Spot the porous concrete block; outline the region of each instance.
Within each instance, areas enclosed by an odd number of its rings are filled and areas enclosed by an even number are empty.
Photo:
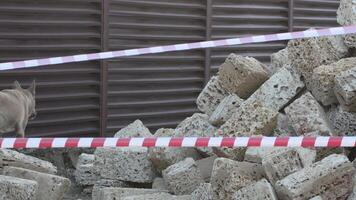
[[[197,113],[196,113],[189,117],[184,120],[176,127],[174,135],[179,137],[190,136],[211,136],[216,132],[217,128],[211,125],[208,120],[209,116],[205,114]]]
[[[253,183],[247,186],[242,188],[234,194],[232,200],[278,200],[278,199],[272,186],[266,179],[261,179],[261,180],[255,183]]]
[[[175,134],[174,129],[166,128],[161,128],[159,129],[155,132],[154,137],[172,137],[176,136],[173,134]]]
[[[188,157],[192,158],[195,160],[197,160],[201,158],[201,156],[198,151],[194,148],[181,148],[167,147],[169,148],[163,147],[158,147],[154,148],[149,148],[148,153],[149,151],[149,158],[152,163],[156,169],[160,172],[162,171],[171,165],[172,165],[183,160]]]
[[[264,173],[261,165],[256,163],[240,162],[236,161],[225,158],[217,158],[214,163],[212,175],[210,183],[213,191],[213,200],[219,200],[232,199],[235,192],[244,187],[259,180],[264,177]]]
[[[356,134],[356,113],[354,112],[350,112],[344,111],[342,107],[340,105],[338,106],[332,106],[332,107],[329,112],[329,119],[334,130],[337,135],[344,136],[355,136]]]
[[[229,95],[228,91],[223,87],[219,80],[218,76],[213,76],[207,84],[199,95],[196,101],[197,106],[199,110],[206,114],[210,116],[214,111],[219,104],[225,97]]]
[[[159,193],[166,192],[166,191],[151,189],[131,188],[110,187],[109,187],[105,188],[101,188],[99,194],[96,199],[93,198],[93,200],[121,200],[126,197],[133,196],[141,195],[145,195]]]
[[[209,120],[210,123],[216,126],[219,126],[226,122],[237,110],[239,108],[243,101],[243,99],[242,99],[235,94],[231,94],[223,99],[222,101],[217,107],[210,117]]]
[[[191,196],[191,200],[213,200],[213,192],[210,183],[202,183],[204,184],[200,184],[198,188],[192,192]]]
[[[323,200],[320,196],[316,196],[310,199],[308,200]]]
[[[325,106],[327,106],[338,102],[333,90],[335,85],[335,80],[334,82],[335,77],[345,71],[350,69],[355,66],[356,58],[356,57],[352,58],[345,58],[338,61],[337,62],[326,65],[322,65],[314,69],[312,77],[312,85],[311,90],[314,97]]]
[[[46,173],[55,174],[57,173],[57,168],[51,163],[47,161],[42,160],[35,157],[26,155],[13,150],[5,149],[0,149],[0,169],[4,166],[10,166],[19,167],[23,168],[37,171]]]
[[[38,183],[35,181],[12,177],[0,175],[0,199],[3,200],[37,200],[37,196],[36,196],[38,189]]]
[[[94,185],[92,189],[92,199],[95,200],[102,200],[99,198],[101,198],[100,194],[104,187],[105,188],[121,188],[128,187],[127,183],[124,182],[124,181],[108,179],[99,179]]]
[[[209,182],[211,177],[213,167],[215,159],[219,158],[215,155],[213,156],[212,156],[198,160],[196,160],[196,163],[203,177],[206,182]]]
[[[333,154],[314,164],[292,174],[277,182],[275,188],[279,198],[288,200],[290,199],[297,200],[308,199],[318,195],[324,199],[341,199],[346,197],[352,189],[352,180],[355,170],[352,164],[346,156]]]
[[[274,136],[289,136],[296,135],[294,130],[291,124],[289,119],[288,119],[287,115],[280,113],[278,113],[277,120],[277,124],[275,129],[274,130]]]
[[[219,75],[218,79],[221,84],[228,92],[236,94],[243,99],[247,99],[256,89],[260,87],[260,85],[268,79],[268,72],[265,70],[266,66],[255,59],[251,57],[246,57],[234,54],[230,54],[224,63],[220,66],[219,71]]]
[[[275,73],[282,68],[286,66],[291,64],[291,61],[289,60],[288,53],[288,48],[285,48],[277,52],[272,54],[271,57],[270,73],[270,74],[274,74]]]
[[[269,154],[262,158],[262,165],[265,171],[267,179],[273,184],[278,181],[291,174],[302,169],[304,167],[303,164],[302,159],[297,150],[296,149],[288,148],[282,148],[284,149],[279,149],[270,154]]]
[[[82,153],[78,158],[77,165],[93,164],[95,160],[95,156],[94,154],[90,154]]]
[[[315,162],[317,154],[316,150],[307,148],[297,147],[292,147],[294,148],[288,147],[277,147],[279,148],[263,147],[255,148],[249,147],[251,148],[247,148],[245,155],[244,161],[255,163],[262,163],[262,159],[268,156],[282,151],[295,150],[298,152],[299,156],[304,167],[308,166]]]
[[[353,0],[341,0],[340,3],[340,5],[337,11],[337,22],[341,25],[346,26],[351,25],[355,25],[356,23],[356,2]],[[355,48],[356,46],[356,34],[348,34],[344,36],[345,40],[344,40],[346,45],[351,48]]]
[[[94,167],[94,164],[84,164],[82,165],[77,165],[74,175],[75,177],[76,183],[83,186],[87,186],[94,185],[99,178],[100,180],[100,175],[96,173],[96,171]]]
[[[292,40],[288,42],[288,48],[289,58],[292,62],[291,65],[304,77],[307,88],[311,90],[311,86],[312,76],[313,70],[319,66],[329,64],[335,62],[348,55],[348,49],[345,45],[342,36],[332,36],[328,37],[321,37],[302,39]]]
[[[300,75],[290,68],[284,67],[277,72],[257,89],[245,102],[252,104],[253,103],[260,103],[264,106],[275,111],[279,111],[297,95],[305,86],[302,80]]]
[[[120,138],[127,137],[152,137],[152,135],[149,130],[149,129],[145,127],[141,120],[135,120],[134,122],[130,124],[126,127],[117,132],[114,137],[122,137]]]
[[[244,102],[238,110],[227,122],[220,127],[218,134],[224,136],[241,136],[262,135],[272,135],[273,130],[276,126],[278,112],[265,107],[259,103],[248,104]]]
[[[164,179],[160,177],[156,177],[153,182],[152,185],[152,189],[166,190],[168,191],[167,185],[164,180]]]
[[[143,147],[128,147],[126,148],[98,148],[95,152],[95,164],[94,162],[95,172],[99,172],[99,173],[102,178],[118,180],[134,182],[139,183],[152,183],[155,172],[153,166],[151,162],[148,158],[148,153],[147,148]]]
[[[164,170],[162,174],[165,181],[170,192],[177,195],[185,195],[190,194],[200,185],[198,184],[204,183],[204,180],[195,162],[192,158],[186,158],[186,159],[175,164],[171,166]]]
[[[56,200],[61,200],[65,194],[68,190],[71,184],[70,180],[66,178],[50,174],[43,173],[26,169],[14,167],[5,167],[3,171],[3,174],[7,176],[11,176],[19,178],[24,179],[35,181],[38,183],[38,187],[39,189],[37,192],[37,200],[49,200],[47,199]]]
[[[131,196],[125,197],[119,200],[169,200],[191,200],[190,195],[184,195],[178,196],[170,195],[172,194],[162,192],[162,193],[147,194]]]
[[[341,73],[335,77],[335,83],[334,92],[336,96],[338,101],[344,110],[350,112],[356,112],[356,67],[353,68],[349,70],[348,70]]]
[[[323,108],[315,99],[308,91],[284,109],[297,135],[302,135],[309,132],[318,131],[321,135],[328,136],[332,133],[327,117]]]

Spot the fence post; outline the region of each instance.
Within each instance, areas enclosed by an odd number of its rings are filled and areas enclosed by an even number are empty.
[[[108,85],[108,65],[107,60],[102,60],[101,62],[100,75],[100,136],[105,136],[106,129],[107,125],[107,107]],[[102,0],[102,4],[101,33],[101,50],[103,51],[107,51],[108,49],[108,38],[109,26],[108,17],[110,0]]]
[[[293,31],[294,15],[294,0],[288,0],[288,31],[291,32]]]
[[[206,40],[211,40],[212,24],[212,8],[213,0],[207,0],[206,3]],[[205,86],[210,79],[211,65],[211,49],[205,49],[205,53],[204,74],[204,84]]]

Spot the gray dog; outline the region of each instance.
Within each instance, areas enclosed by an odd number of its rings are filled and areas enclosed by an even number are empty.
[[[0,91],[0,133],[4,133],[15,132],[18,136],[25,137],[25,130],[29,119],[34,119],[36,115],[35,106],[35,80],[28,89],[23,89],[16,80],[14,83],[14,88]]]

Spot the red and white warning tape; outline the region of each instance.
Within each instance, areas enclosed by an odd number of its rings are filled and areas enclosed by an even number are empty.
[[[16,148],[14,149],[23,148],[86,148],[109,147],[232,147],[310,147],[355,147],[356,143],[356,136],[350,136],[348,137],[179,137],[135,138],[0,138],[0,148]]]
[[[123,57],[157,53],[178,51],[216,47],[232,45],[267,42],[273,41],[286,40],[305,38],[325,36],[340,35],[354,33],[356,33],[356,25],[351,26],[337,27],[322,29],[316,29],[297,32],[290,32],[274,34],[253,36],[239,38],[225,39],[219,40],[190,43],[144,48],[115,51],[75,55],[60,57],[56,57],[21,61],[2,63],[0,63],[0,71],[5,70],[34,67],[50,65],[88,61]]]

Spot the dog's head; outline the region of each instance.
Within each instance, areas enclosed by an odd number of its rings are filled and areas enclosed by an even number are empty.
[[[35,118],[37,114],[35,109],[36,105],[35,98],[35,86],[36,88],[35,79],[30,86],[29,88],[25,89],[22,88],[18,81],[15,81],[14,84],[14,89],[19,91],[23,93],[26,98],[26,104],[28,109],[28,113],[29,119],[33,119]]]

